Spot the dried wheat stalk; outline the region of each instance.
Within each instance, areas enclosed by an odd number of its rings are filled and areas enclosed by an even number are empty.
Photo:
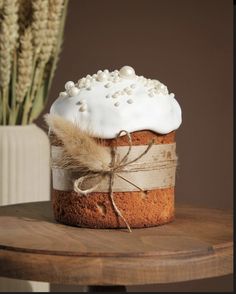
[[[59,58],[59,54],[61,50],[61,46],[63,38],[64,27],[68,1],[56,0],[51,0],[49,4],[49,10],[47,28],[45,35],[49,37],[45,38],[46,42],[43,46],[39,58],[39,63],[35,72],[35,80],[38,82],[34,84],[31,96],[34,99],[30,101],[33,105],[42,103],[42,99],[40,99],[42,88],[42,82],[47,80],[47,83],[44,82],[45,86],[44,90],[47,91],[51,86],[52,79],[54,75],[57,64]],[[34,108],[29,109],[29,117],[28,119],[30,123],[38,116],[38,108],[34,107]],[[36,88],[38,92],[34,92]],[[46,103],[46,98],[43,102]]]
[[[57,39],[59,31],[60,24],[60,20],[63,4],[63,0],[51,0],[49,3],[48,19],[46,28],[44,41],[39,56],[40,61],[44,64],[46,64],[49,60],[49,59],[53,52],[53,48],[54,48],[57,41]]]
[[[32,69],[33,54],[32,37],[32,33],[31,28],[27,28],[24,33],[20,39],[20,48],[18,60],[18,78],[16,88],[16,92],[17,102],[22,103],[26,93],[27,92],[29,88],[31,83]]]
[[[44,107],[55,69],[59,53],[59,49],[62,42],[63,33],[68,0],[0,0],[0,124],[24,124],[31,123],[39,114]]]
[[[43,40],[39,54],[39,61],[36,67],[34,80],[35,80],[34,86],[32,89],[31,95],[31,99],[28,105],[32,104],[34,99],[36,90],[39,88],[42,81],[44,77],[44,71],[51,56],[56,43],[59,31],[61,14],[64,0],[51,0],[49,1],[48,12],[48,16],[47,21],[46,28],[44,32],[44,36]],[[30,109],[28,109],[29,113]]]
[[[13,50],[17,47],[18,29],[18,5],[17,0],[10,0],[12,1],[4,0],[2,8],[2,17],[0,27],[0,71],[1,105],[1,119],[3,122],[3,124],[7,124],[8,116],[9,114],[10,102],[8,98],[9,89],[8,86],[10,82],[12,64]]]
[[[64,0],[50,0],[48,4],[48,14],[46,28],[44,32],[44,36],[43,40],[39,54],[39,61],[36,66],[33,86],[30,94],[29,101],[27,101],[23,116],[23,121],[30,119],[30,114],[33,103],[37,96],[37,91],[40,87],[44,79],[44,75],[45,69],[50,58],[52,53],[53,48],[57,40],[60,25],[60,21],[63,4]]]
[[[47,27],[48,13],[48,1],[46,0],[33,0],[32,3],[33,14],[32,17],[32,25],[33,37],[35,52],[36,56],[38,55],[44,42],[45,38],[45,32]]]
[[[3,5],[3,0],[0,0],[0,11],[2,9]]]
[[[17,0],[10,0],[12,1],[4,0],[2,10],[3,17],[0,28],[0,84],[4,91],[9,83],[10,79],[11,69],[12,57],[12,53],[17,44],[16,43],[18,36],[18,22],[17,24],[18,16],[18,5]]]

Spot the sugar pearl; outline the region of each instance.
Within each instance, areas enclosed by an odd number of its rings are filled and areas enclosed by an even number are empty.
[[[107,93],[106,98],[110,98],[110,95],[108,94]]]
[[[78,83],[78,87],[81,88],[83,88],[85,84],[83,83],[85,82],[81,81]]]
[[[119,80],[120,80],[118,76],[114,78],[113,81],[115,83],[119,82]]]
[[[85,82],[86,78],[82,77],[84,78],[79,79],[78,82],[78,83],[82,83]]]
[[[132,95],[133,93],[134,92],[130,89],[127,91],[125,92],[129,95]]]
[[[118,93],[114,93],[112,96],[113,98],[117,98],[118,97]]]
[[[131,84],[130,86],[133,90],[136,86],[135,84]]]
[[[133,102],[133,100],[132,99],[128,99],[127,102],[128,104],[132,104]]]
[[[121,104],[118,102],[117,102],[113,105],[117,107]]]
[[[74,87],[74,82],[72,81],[68,81],[67,83],[66,81],[65,88],[67,90],[68,90],[72,87]]]
[[[109,70],[107,68],[106,70],[105,68],[104,73],[109,74]]]
[[[91,87],[87,87],[86,90],[90,91],[91,89]]]
[[[102,70],[98,70],[97,74],[103,73],[102,72]]]
[[[67,93],[65,92],[60,92],[59,95],[61,97],[67,97]]]
[[[135,72],[133,68],[129,66],[124,66],[120,69],[119,74],[122,78],[124,78],[133,79],[136,75],[135,76]]]
[[[108,88],[112,85],[109,83],[108,83],[104,86],[107,88]]]
[[[107,80],[108,76],[109,75],[103,72],[102,72],[98,74],[97,79],[97,80],[101,82]]]
[[[150,87],[149,92],[155,93],[156,89],[155,91],[155,88],[151,88]]]
[[[79,91],[80,90],[76,87],[72,87],[68,90],[68,94],[71,96],[75,96],[78,95]]]
[[[86,105],[82,105],[79,109],[80,112],[85,112],[87,110],[87,106]]]
[[[82,89],[84,87],[84,83],[83,85],[82,83],[78,85],[79,89]]]
[[[90,84],[90,81],[86,80],[84,84],[84,85],[86,88],[90,86],[91,82]]]

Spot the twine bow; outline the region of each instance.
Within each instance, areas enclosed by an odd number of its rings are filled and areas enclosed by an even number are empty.
[[[111,147],[111,161],[110,166],[106,169],[99,171],[92,171],[87,175],[83,176],[79,178],[74,181],[74,191],[81,195],[88,196],[88,194],[96,190],[100,183],[96,184],[92,187],[88,189],[84,190],[81,189],[81,186],[84,181],[90,178],[96,177],[100,176],[103,180],[105,177],[109,177],[109,196],[111,200],[113,207],[117,214],[117,215],[121,217],[125,223],[130,233],[131,229],[127,221],[118,208],[114,200],[113,193],[113,188],[114,180],[115,176],[116,176],[129,183],[143,192],[143,189],[137,185],[119,174],[119,172],[123,171],[126,166],[131,164],[137,161],[145,155],[150,149],[154,143],[154,139],[150,142],[145,150],[138,156],[134,159],[129,161],[128,158],[130,153],[132,149],[132,140],[129,132],[122,129],[116,137],[116,145]],[[123,133],[127,134],[129,147],[126,153],[121,160],[117,152],[117,138]]]

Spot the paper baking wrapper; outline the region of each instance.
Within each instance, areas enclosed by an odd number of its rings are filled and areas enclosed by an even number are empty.
[[[175,176],[177,163],[176,148],[175,142],[170,144],[165,144],[153,145],[147,153],[137,161],[126,166],[123,170],[117,173],[122,177],[129,181],[127,181],[115,175],[113,186],[112,188],[113,192],[139,191],[139,187],[143,190],[151,190],[171,187],[175,186]],[[52,167],[53,187],[55,190],[68,191],[72,191],[74,186],[74,181],[84,175],[77,171],[58,167]],[[96,176],[96,177],[87,179],[83,183],[83,189],[88,189],[95,185],[100,181],[100,183],[94,192],[109,192],[109,178]],[[133,146],[129,155],[129,161],[133,160],[141,154],[147,147],[147,145],[141,145],[137,146]],[[56,161],[56,159],[62,156],[63,149],[59,146],[51,146],[51,152],[52,162]],[[117,149],[117,154],[121,159],[127,153],[129,146],[119,146]],[[110,149],[109,147],[103,147]]]

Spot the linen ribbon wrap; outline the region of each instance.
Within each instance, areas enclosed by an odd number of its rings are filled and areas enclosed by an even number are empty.
[[[104,167],[104,169],[94,171],[90,171],[86,174],[75,179],[73,184],[73,188],[75,192],[77,192],[78,196],[90,196],[89,194],[99,188],[103,179],[108,178],[108,191],[113,207],[117,214],[117,215],[121,217],[125,223],[130,233],[131,232],[131,228],[114,201],[113,192],[113,188],[115,177],[119,178],[123,181],[127,182],[138,190],[144,192],[143,188],[138,185],[124,176],[119,173],[126,171],[126,172],[130,172],[126,168],[137,162],[145,155],[149,152],[153,145],[158,146],[159,145],[154,145],[154,139],[147,145],[146,145],[144,150],[134,158],[128,160],[133,147],[131,138],[130,133],[122,129],[116,137],[116,144],[110,147],[111,157],[111,161],[109,167]],[[117,151],[117,140],[124,132],[127,136],[128,140],[128,148],[122,158]],[[174,175],[177,159],[176,157],[154,167],[155,163],[150,167],[156,170],[165,168],[169,169],[170,167],[172,174],[172,183]],[[85,180],[89,184],[93,183],[91,187],[82,190],[82,185]],[[97,179],[96,178],[101,180],[99,182],[94,184],[94,181],[88,182],[91,180]],[[135,168],[139,171],[142,171],[142,163],[139,168]]]

